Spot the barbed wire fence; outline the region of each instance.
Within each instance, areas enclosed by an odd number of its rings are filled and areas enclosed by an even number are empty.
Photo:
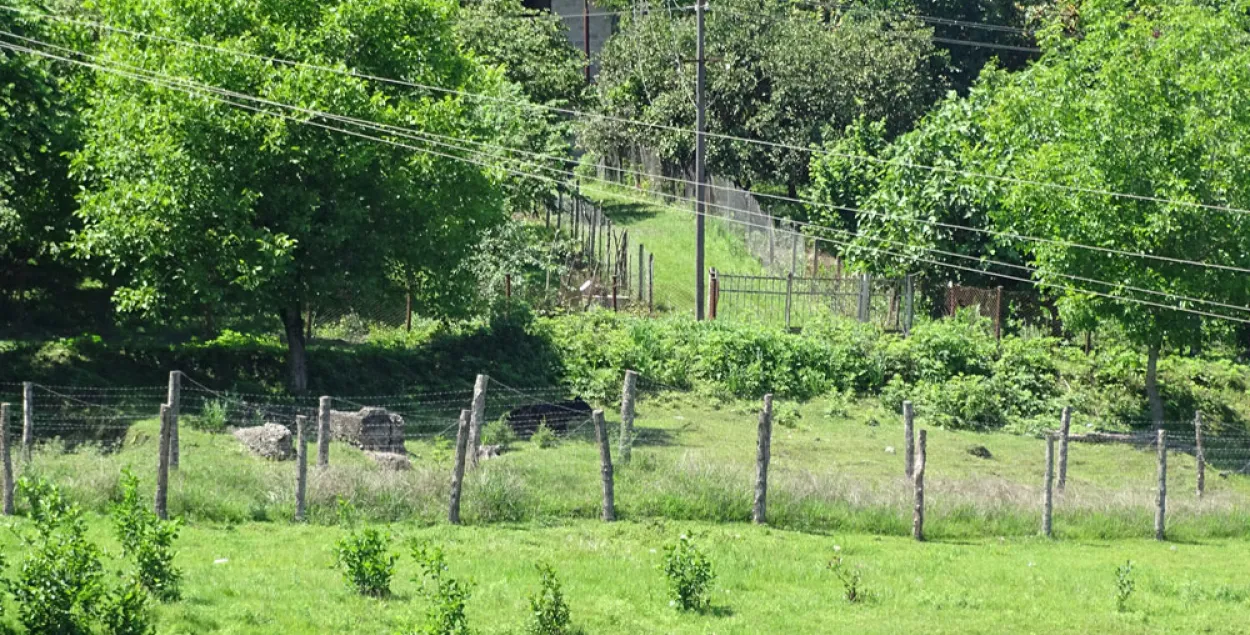
[[[9,406],[8,445],[22,451],[18,464],[22,471],[32,468],[31,444],[51,445],[52,451],[74,452],[80,444],[96,444],[107,454],[125,443],[146,444],[148,432],[130,433],[138,423],[161,419],[161,436],[176,439],[179,424],[214,433],[272,425],[297,445],[290,451],[305,465],[312,452],[297,440],[316,439],[318,466],[338,463],[330,455],[330,439],[369,452],[377,471],[395,466],[394,460],[375,455],[408,455],[407,442],[427,443],[455,455],[453,464],[462,475],[508,451],[507,444],[547,435],[561,443],[580,443],[569,469],[588,469],[597,456],[604,487],[603,518],[615,519],[614,474],[640,448],[664,445],[705,413],[691,413],[680,395],[691,389],[627,371],[619,394],[606,397],[597,409],[567,386],[512,386],[481,374],[474,389],[343,396],[297,396],[221,391],[178,371],[166,386],[110,387],[0,384],[0,395]],[[1072,433],[1068,414],[1056,418],[1056,429],[1029,441],[1028,470],[1038,469],[1033,485],[1001,477],[991,462],[983,469],[950,469],[949,454],[926,456],[916,438],[923,426],[905,406],[899,438],[893,423],[881,429],[891,460],[901,463],[896,476],[875,480],[826,470],[801,459],[810,441],[793,434],[793,402],[769,397],[754,407],[723,415],[757,422],[754,474],[746,460],[714,475],[742,492],[742,500],[752,499],[750,518],[768,523],[770,490],[779,488],[789,506],[805,501],[870,500],[913,513],[914,536],[924,539],[925,506],[947,509],[1036,508],[1040,534],[1063,533],[1066,515],[1098,510],[1154,511],[1156,537],[1166,538],[1170,521],[1214,511],[1234,509],[1247,503],[1242,481],[1250,474],[1250,433],[1238,424],[1212,420],[1167,421],[1155,429],[1140,421],[1128,432],[1090,428]],[[1126,451],[1158,456],[1157,469],[1124,470]],[[649,418],[657,408],[687,422],[670,429]],[[178,470],[178,443],[161,441],[151,446],[171,449],[165,463]],[[1114,461],[1093,462],[1088,458],[1107,451],[1117,453]],[[181,448],[183,464],[196,462],[195,448]],[[749,449],[743,441],[735,456],[747,457]],[[389,429],[384,435],[370,432],[370,425]],[[674,469],[693,469],[686,457]]]

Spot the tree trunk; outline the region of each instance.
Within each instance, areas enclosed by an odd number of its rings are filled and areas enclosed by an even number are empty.
[[[307,389],[307,356],[306,351],[303,318],[300,310],[297,308],[285,309],[280,312],[280,316],[283,322],[287,340],[288,350],[289,390],[295,394],[304,394]]]
[[[1154,429],[1158,430],[1162,428],[1164,416],[1163,403],[1158,389],[1157,378],[1157,364],[1160,352],[1160,345],[1154,344],[1149,347],[1145,383]]]

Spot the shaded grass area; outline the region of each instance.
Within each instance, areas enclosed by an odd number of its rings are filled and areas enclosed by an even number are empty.
[[[466,614],[476,633],[521,633],[528,613],[527,597],[538,588],[537,562],[551,563],[561,578],[574,622],[590,633],[1000,633],[1087,632],[1114,633],[1238,633],[1250,615],[1250,581],[1244,569],[1246,544],[1240,541],[1171,546],[1143,540],[1056,542],[1030,538],[918,543],[902,538],[843,533],[824,536],[739,524],[568,521],[559,523],[469,527],[394,525],[388,528],[400,557],[390,599],[361,598],[348,590],[335,566],[331,547],[343,529],[258,522],[227,526],[193,523],[183,529],[175,562],[184,572],[184,602],[157,607],[158,633],[249,633],[409,632],[428,607],[411,578],[418,572],[403,543],[411,539],[429,539],[446,548],[450,575],[473,583]],[[671,607],[660,565],[664,545],[688,531],[709,555],[717,576],[712,592],[712,609],[704,613],[680,613]],[[867,601],[850,605],[826,564],[837,555],[860,572]],[[1132,559],[1136,589],[1122,614],[1114,609],[1114,568]],[[119,552],[104,519],[92,520],[92,536],[114,556]],[[15,546],[12,532],[0,532],[0,548],[11,553]]]
[[[862,401],[847,416],[825,417],[819,402],[796,407],[775,425],[768,517],[775,527],[820,534],[853,532],[905,537],[911,529],[911,489],[903,475],[901,424],[872,401]],[[755,404],[717,401],[680,394],[644,396],[639,405],[639,439],[632,463],[616,466],[616,498],[619,517],[632,520],[744,522],[750,518],[756,439]],[[1044,443],[1031,437],[931,429],[929,440],[927,535],[943,540],[1033,536],[1039,532]],[[600,490],[598,454],[587,425],[554,448],[544,449],[524,441],[467,476],[463,515],[468,523],[558,522],[598,518]],[[171,477],[170,512],[196,522],[287,521],[294,512],[294,464],[265,462],[246,453],[231,436],[206,434],[184,427],[180,470]],[[445,520],[451,460],[450,439],[409,440],[415,469],[404,472],[381,471],[356,449],[335,442],[329,470],[311,470],[308,511],[313,524],[334,524],[338,497],[349,499],[372,521],[432,524]],[[1125,445],[1072,445],[1067,491],[1056,498],[1055,534],[1064,539],[1144,538],[1152,535],[1155,452]],[[32,467],[20,467],[64,485],[72,497],[90,509],[103,512],[118,495],[118,473],[130,465],[150,486],[156,449],[156,422],[147,420],[132,427],[121,450],[107,454],[83,445],[68,455],[52,444],[38,452]],[[1195,470],[1191,457],[1176,452],[1170,461],[1169,536],[1181,541],[1250,537],[1250,483],[1243,475],[1209,476],[1207,495],[1199,501],[1193,493]],[[993,458],[978,458],[967,450],[984,445]],[[616,429],[616,416],[609,416],[609,429]]]
[[[678,208],[658,202],[639,202],[641,194],[604,185],[583,185],[582,192],[600,205],[606,215],[623,229],[628,230],[634,251],[639,241],[643,243],[647,251],[655,255],[655,292],[658,308],[673,310],[694,310],[695,242],[695,217],[691,210]],[[763,273],[761,263],[751,256],[742,237],[713,217],[708,217],[705,238],[705,266],[728,272],[751,274]]]

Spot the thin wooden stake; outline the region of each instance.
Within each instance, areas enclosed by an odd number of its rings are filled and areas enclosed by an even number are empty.
[[[621,424],[619,444],[619,452],[622,462],[627,464],[631,461],[634,430],[635,409],[638,374],[632,370],[626,370],[624,379],[621,412]]]
[[[0,504],[0,512],[5,516],[12,516],[14,512],[14,479],[10,446],[9,421],[10,403],[1,403],[0,408],[0,464],[2,483],[2,504]]]
[[[926,430],[919,431],[917,460],[914,469],[913,485],[914,491],[913,538],[918,541],[925,541],[923,528],[924,522],[924,478],[926,467]]]
[[[606,522],[615,522],[614,487],[613,469],[610,452],[610,442],[608,438],[604,416],[602,410],[594,410],[593,416],[597,440],[600,452],[602,481],[603,485],[602,519]]]
[[[465,469],[466,452],[469,441],[471,422],[471,411],[462,409],[459,421],[454,464],[453,469],[448,518],[450,524],[460,525],[460,507],[462,486]]]
[[[486,400],[489,381],[488,375],[480,374],[476,378],[469,429],[468,444],[468,463],[471,468],[476,468],[478,464],[478,449],[480,445],[481,433],[483,427],[486,410]]]
[[[1065,491],[1068,460],[1069,443],[1071,416],[1071,408],[1066,406],[1062,410],[1061,420],[1060,439],[1058,465],[1058,476],[1057,489],[1061,492]]]
[[[31,382],[23,382],[23,420],[21,456],[24,463],[29,464],[32,459],[33,444],[34,410],[34,384]]]
[[[1042,534],[1048,538],[1052,537],[1053,487],[1055,462],[1054,458],[1055,440],[1051,434],[1047,434],[1045,452],[1045,471],[1042,528]]]
[[[1161,541],[1165,540],[1165,530],[1167,475],[1167,458],[1166,431],[1160,428],[1157,432],[1158,465],[1157,469],[1158,479],[1157,501],[1154,527],[1155,531],[1155,539]]]
[[[167,403],[170,407],[171,428],[170,439],[170,468],[177,471],[180,464],[180,451],[179,430],[181,383],[182,372],[176,370],[170,372],[168,386]]]
[[[295,522],[304,522],[306,515],[307,466],[308,468],[307,453],[308,448],[306,432],[307,424],[307,417],[303,415],[296,415],[297,440],[296,444],[297,458],[296,508],[295,517]]]
[[[912,403],[906,400],[903,404],[904,440],[904,452],[905,474],[909,479],[914,476],[915,454],[914,411]]]
[[[1202,425],[1202,417],[1201,412],[1196,412],[1194,421],[1196,446],[1195,454],[1196,466],[1196,493],[1199,498],[1203,497],[1205,490],[1205,469],[1206,465]]]
[[[168,404],[162,404],[160,412],[160,429],[158,449],[158,460],[154,506],[155,514],[162,520],[168,520],[167,501],[168,482],[170,463],[171,429],[172,425],[171,418],[171,410]]]
[[[317,438],[318,454],[317,464],[319,468],[325,468],[329,466],[330,437],[331,435],[330,427],[332,399],[328,396],[322,396],[319,401]]]
[[[648,273],[647,277],[648,293],[648,312],[653,314],[654,310],[654,254],[652,253],[648,255]]]
[[[772,394],[765,394],[763,402],[763,408],[760,414],[758,426],[757,453],[757,468],[752,519],[755,524],[766,524],[766,508],[768,471],[771,454],[771,441],[773,398]]]

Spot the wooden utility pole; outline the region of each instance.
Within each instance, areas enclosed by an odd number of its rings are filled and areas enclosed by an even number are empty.
[[[696,319],[700,321],[704,320],[705,304],[705,290],[704,286],[705,266],[706,163],[705,133],[706,129],[705,63],[705,0],[696,0],[696,66],[696,141],[695,164],[696,198],[696,252],[695,257],[696,285],[695,289]]]

